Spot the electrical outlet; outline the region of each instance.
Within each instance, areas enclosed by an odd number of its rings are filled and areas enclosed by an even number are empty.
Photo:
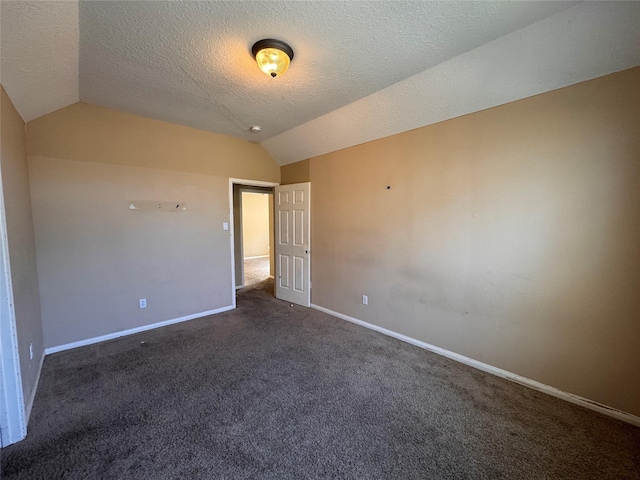
[[[367,295],[363,295],[362,297],[362,301],[363,305],[368,305],[368,297]]]
[[[143,299],[139,299],[139,308],[142,309],[147,307],[147,303],[146,298],[141,298]]]
[[[30,359],[32,360],[34,355],[33,354],[33,344],[31,343],[29,347]]]

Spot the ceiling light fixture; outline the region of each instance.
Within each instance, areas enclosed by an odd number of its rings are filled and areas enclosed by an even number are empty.
[[[274,78],[283,75],[287,70],[290,62],[294,56],[293,50],[289,45],[282,41],[274,39],[264,39],[255,43],[252,48],[252,52],[260,69],[266,74]]]

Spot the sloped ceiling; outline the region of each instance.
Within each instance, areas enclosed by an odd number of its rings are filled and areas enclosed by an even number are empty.
[[[278,162],[282,165],[565,86],[640,64],[640,2],[493,2],[323,1],[301,2],[87,1],[79,2],[2,2],[2,82],[25,121],[80,100],[93,104],[260,142]],[[259,71],[249,51],[254,41],[271,36],[289,42],[296,54],[287,75],[273,80]],[[261,134],[250,133],[251,125],[261,125]]]
[[[23,119],[28,121],[79,101],[79,19],[77,2],[11,2],[0,0],[0,80]]]

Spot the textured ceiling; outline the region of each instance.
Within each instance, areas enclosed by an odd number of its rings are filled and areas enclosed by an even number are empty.
[[[0,80],[24,120],[28,121],[79,101],[79,19],[77,2],[53,2],[41,1],[19,2],[1,0],[0,6]]]
[[[453,57],[565,8],[564,3],[446,2],[156,2],[80,2],[80,95],[83,101],[253,140],[264,140],[379,90]],[[285,40],[294,48],[295,56],[287,75],[273,80],[259,71],[250,52],[253,42],[265,37]],[[250,125],[261,125],[262,132],[259,137],[249,132]]]
[[[409,78],[262,142],[267,151],[281,164],[286,164],[507,103],[629,68],[640,64],[640,2],[619,3],[614,9],[609,2],[586,2],[444,62]]]
[[[79,100],[132,113],[260,142],[281,165],[504,103],[639,64],[637,24],[640,20],[640,2],[618,3],[451,1],[304,1],[266,2],[124,1],[36,2],[2,2],[2,82],[25,121]],[[288,41],[296,53],[287,75],[272,80],[259,71],[250,53],[252,43],[268,36]],[[262,133],[249,133],[250,125],[261,125]]]

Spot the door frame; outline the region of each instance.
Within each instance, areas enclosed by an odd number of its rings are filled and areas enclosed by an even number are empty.
[[[0,446],[4,447],[21,440],[26,437],[26,416],[23,392],[14,305],[6,221],[3,189],[0,181],[0,340],[1,346],[0,353],[0,409],[0,433],[1,439]]]
[[[268,198],[266,216],[267,223],[265,232],[269,238],[268,242],[271,247],[274,240],[274,228],[275,228],[273,215],[274,203],[274,187],[260,187],[256,186],[235,184],[233,189],[234,199],[234,237],[236,276],[236,290],[243,288],[245,283],[245,260],[246,254],[244,249],[245,245],[245,228],[247,224],[245,222],[245,202],[246,198],[245,194],[266,195]],[[272,248],[270,248],[267,256],[269,257],[269,277],[272,278],[275,273],[275,256]],[[238,225],[239,220],[243,223]]]
[[[236,279],[235,256],[234,212],[233,191],[234,184],[235,185],[262,187],[274,187],[280,185],[278,182],[271,182],[234,178],[229,178],[229,223],[231,263],[231,287],[232,307],[236,309]]]

